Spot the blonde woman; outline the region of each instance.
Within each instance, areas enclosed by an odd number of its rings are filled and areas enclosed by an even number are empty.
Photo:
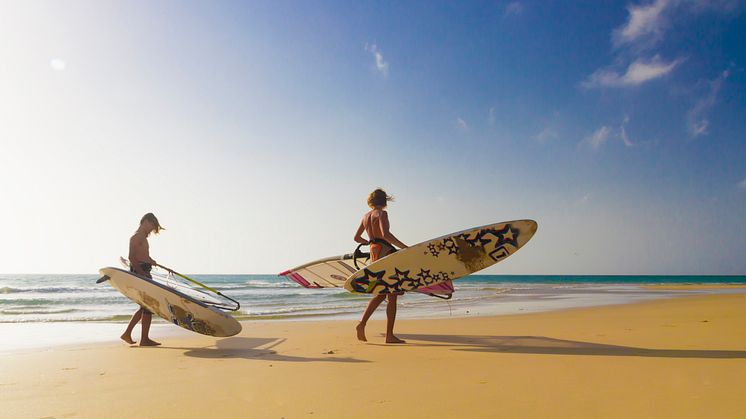
[[[370,260],[373,262],[397,250],[394,245],[400,248],[408,247],[394,236],[389,229],[390,225],[388,215],[385,209],[389,201],[394,199],[383,190],[379,188],[371,192],[368,198],[368,204],[371,210],[364,215],[354,238],[356,242],[370,245]],[[393,332],[396,315],[398,293],[375,295],[369,303],[360,322],[356,327],[358,340],[367,341],[365,334],[365,328],[368,320],[384,299],[388,299],[386,311],[387,316],[386,343],[406,343],[395,336]],[[367,234],[369,241],[362,237],[363,231]]]

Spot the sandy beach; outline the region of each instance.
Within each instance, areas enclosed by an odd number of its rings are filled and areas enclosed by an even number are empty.
[[[746,285],[742,284],[659,284],[654,285],[641,285],[641,288],[652,290],[664,290],[687,291],[712,290],[746,290]]]
[[[367,344],[355,341],[351,321],[299,322],[245,322],[243,332],[236,337],[216,339],[197,335],[164,335],[161,348],[141,348],[113,342],[39,350],[28,350],[0,355],[0,407],[5,417],[301,417],[745,417],[746,379],[746,294],[685,297],[632,304],[519,315],[468,318],[400,321],[396,330],[410,343],[401,346],[383,345],[381,320],[369,323]]]

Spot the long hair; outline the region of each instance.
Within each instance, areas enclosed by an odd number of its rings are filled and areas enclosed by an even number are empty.
[[[381,188],[376,189],[370,193],[367,200],[369,207],[374,208],[377,206],[382,207],[386,207],[388,202],[394,200],[394,197],[389,195]]]
[[[165,230],[165,228],[161,226],[156,216],[152,213],[147,213],[141,218],[140,225],[142,225],[145,221],[149,221],[150,222],[155,226],[154,231],[153,229],[154,234],[159,234],[160,230]]]

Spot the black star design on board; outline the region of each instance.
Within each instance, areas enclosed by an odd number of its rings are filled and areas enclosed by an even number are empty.
[[[427,247],[432,256],[437,257],[439,254],[440,253],[436,247],[436,245],[432,243],[431,243],[427,245]]]
[[[430,270],[428,270],[420,269],[420,271],[412,280],[413,285],[417,287],[421,287],[427,284],[427,281],[430,277],[431,279]]]
[[[463,240],[467,242],[470,246],[474,246],[478,245],[479,237],[480,239],[480,234],[478,233],[477,232],[474,238],[470,238],[468,234],[462,234],[461,237]]]
[[[448,238],[444,240],[444,244],[447,250],[448,250],[448,254],[458,254],[458,247],[453,239],[449,237],[450,238]]]
[[[421,281],[418,279],[409,276],[409,270],[403,271],[396,270],[399,281],[400,287],[402,289],[409,290],[413,289],[419,285],[421,285]]]
[[[490,233],[495,230],[482,230],[476,234],[475,240],[479,241],[480,246],[484,246],[489,243],[492,242],[492,239],[488,239],[484,237],[486,234]],[[493,235],[497,236],[493,233]]]
[[[357,279],[352,282],[353,289],[358,292],[365,292],[372,281],[381,283],[385,274],[385,270],[375,272],[365,268],[363,269],[364,276]]]
[[[486,229],[481,231],[481,236],[483,237],[486,235],[491,235],[497,239],[495,246],[496,248],[501,246],[506,243],[510,244],[515,247],[518,247],[517,239],[520,233],[520,230],[514,228],[509,224],[500,230],[492,229]]]
[[[410,271],[409,270],[405,271],[400,270],[397,268],[395,268],[395,273],[392,275],[388,277],[388,278],[393,280],[397,282],[401,282],[406,280],[410,280],[412,279],[408,277]]]
[[[518,247],[517,239],[520,233],[519,229],[513,229],[509,223],[501,230],[497,232],[499,237],[499,244],[501,245],[506,243],[510,244],[515,247]]]

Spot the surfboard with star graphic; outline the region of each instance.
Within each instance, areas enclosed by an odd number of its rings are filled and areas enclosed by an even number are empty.
[[[537,230],[538,224],[532,220],[516,220],[478,227],[457,232],[426,241],[389,255],[348,276],[344,286],[348,291],[360,293],[381,294],[405,292],[460,278],[486,268],[505,259],[522,247],[531,239]]]

